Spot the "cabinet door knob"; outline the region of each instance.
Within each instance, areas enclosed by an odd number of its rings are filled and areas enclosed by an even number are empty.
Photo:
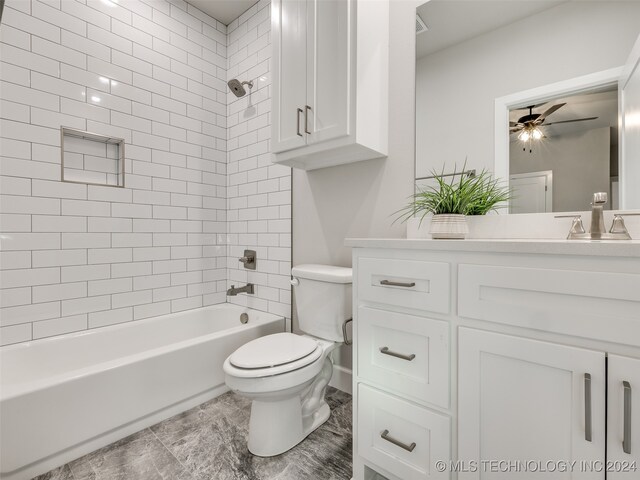
[[[389,435],[389,431],[385,429],[381,434],[381,438],[411,453],[416,447],[415,441],[408,445],[394,438]]]
[[[310,106],[306,105],[305,108],[305,132],[306,134],[310,134],[313,133],[309,131],[308,124],[308,113],[312,110]]]
[[[302,137],[303,136],[301,132],[300,131],[300,114],[304,112],[303,111],[301,108],[297,108],[297,117],[296,121],[297,129],[297,135]]]
[[[624,395],[624,422],[623,445],[623,451],[627,454],[631,454],[631,394],[632,392],[630,383],[627,381],[623,381]]]
[[[591,387],[591,376],[589,373],[585,373],[584,376],[585,402],[585,440],[591,443],[592,439],[592,410]]]

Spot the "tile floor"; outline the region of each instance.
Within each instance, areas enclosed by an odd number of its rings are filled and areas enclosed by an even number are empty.
[[[262,458],[251,455],[246,447],[251,402],[230,392],[96,451],[36,478],[35,480],[348,480],[351,476],[352,450],[352,404],[350,395],[330,387],[326,397],[332,411],[330,419],[303,442],[289,451],[276,457]]]

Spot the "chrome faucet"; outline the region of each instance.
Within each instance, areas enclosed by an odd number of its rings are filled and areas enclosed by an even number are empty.
[[[254,284],[250,283],[249,283],[243,287],[240,287],[236,288],[233,284],[230,289],[227,290],[227,295],[230,296],[235,296],[240,293],[254,294]]]
[[[607,192],[597,192],[593,194],[590,232],[586,234],[582,220],[581,215],[559,215],[555,218],[574,218],[567,239],[570,240],[632,240],[624,223],[623,215],[624,214],[614,214],[613,222],[611,228],[608,233],[605,228],[603,210],[607,200]],[[637,213],[626,213],[625,215],[640,215]]]

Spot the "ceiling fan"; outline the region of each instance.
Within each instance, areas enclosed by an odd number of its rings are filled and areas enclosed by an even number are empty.
[[[542,133],[536,128],[542,125],[547,126],[559,124],[578,122],[597,119],[599,117],[591,117],[561,121],[546,123],[547,116],[548,117],[566,104],[567,103],[561,103],[553,105],[542,113],[533,113],[533,109],[545,105],[544,103],[523,108],[529,110],[528,114],[521,117],[515,122],[509,121],[510,130],[510,134],[521,132],[530,134],[528,138],[520,138],[526,141],[532,138],[537,139],[542,138]],[[537,135],[533,135],[536,131],[540,133]]]

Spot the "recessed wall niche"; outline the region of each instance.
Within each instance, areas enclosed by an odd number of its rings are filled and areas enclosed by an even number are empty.
[[[66,182],[119,187],[124,187],[124,139],[86,132],[66,127],[61,127],[62,181]]]

